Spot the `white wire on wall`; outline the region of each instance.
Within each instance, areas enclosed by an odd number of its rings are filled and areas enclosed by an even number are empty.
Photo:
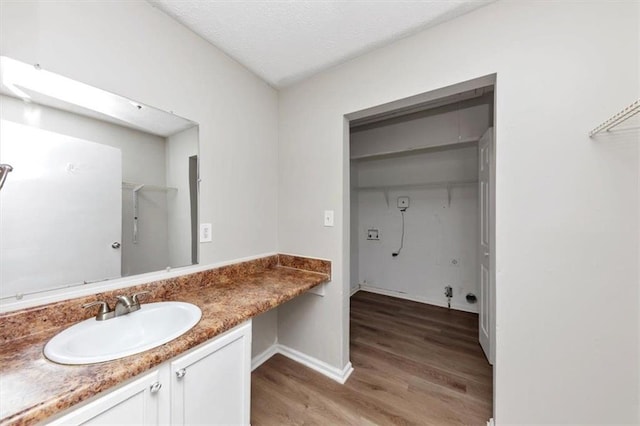
[[[401,240],[399,249],[391,255],[396,258],[400,253],[403,247],[404,238],[405,232],[405,218],[404,213],[405,215],[406,208],[404,208],[399,211],[401,211],[402,223]]]

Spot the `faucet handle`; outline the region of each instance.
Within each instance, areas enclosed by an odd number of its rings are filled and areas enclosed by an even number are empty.
[[[113,312],[110,308],[107,302],[101,301],[96,301],[82,305],[84,309],[97,305],[101,305],[96,316],[96,320],[100,321],[108,319],[113,317]]]
[[[150,294],[150,292],[148,291],[143,291],[135,293],[132,295],[132,299],[135,304],[139,304],[140,303],[138,297],[139,296]]]
[[[118,305],[122,305],[126,307],[130,307],[130,306],[135,304],[135,303],[132,297],[125,295],[117,295],[116,297],[117,301],[116,304],[116,308]]]
[[[83,308],[88,308],[97,305],[101,305],[101,307],[99,311],[101,313],[105,313],[109,311],[110,311],[110,309],[108,303],[103,301],[94,301],[96,302],[92,302],[82,305]]]

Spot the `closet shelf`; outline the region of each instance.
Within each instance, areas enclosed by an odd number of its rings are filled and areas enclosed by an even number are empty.
[[[590,138],[601,132],[606,131],[610,131],[612,128],[617,126],[640,112],[640,99],[639,99],[598,126],[592,130],[589,134]]]
[[[169,187],[153,185],[143,184],[142,183],[126,182],[122,181],[122,189],[131,189],[136,192],[143,189],[147,190],[158,191],[173,191],[178,189],[174,187]]]
[[[360,191],[383,192],[387,206],[389,206],[389,192],[395,190],[430,189],[444,188],[447,189],[448,197],[448,205],[451,206],[451,192],[452,188],[457,187],[477,184],[479,180],[475,179],[473,180],[441,181],[437,182],[433,182],[413,184],[386,185],[384,186],[372,186],[354,187],[353,190]]]
[[[463,148],[475,145],[480,140],[482,135],[479,136],[459,137],[455,140],[448,140],[448,141],[428,146],[416,147],[412,147],[396,150],[372,153],[356,155],[351,156],[350,160],[354,161],[367,160],[374,160],[401,156],[427,153],[444,149],[459,148]]]
[[[409,184],[388,185],[382,186],[367,186],[353,188],[359,191],[387,191],[391,190],[414,189],[421,189],[438,188],[452,186],[461,186],[473,184],[477,184],[479,180],[468,180],[446,181],[429,182],[425,183]]]

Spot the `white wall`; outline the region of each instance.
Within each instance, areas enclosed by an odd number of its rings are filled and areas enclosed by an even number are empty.
[[[252,319],[252,343],[251,348],[253,358],[261,354],[276,344],[278,339],[277,323],[278,309],[271,309]]]
[[[588,139],[588,130],[640,96],[638,54],[640,50],[638,2],[498,2],[353,60],[280,92],[279,198],[279,250],[329,258],[333,260],[333,278],[323,298],[300,298],[279,311],[279,341],[340,368],[348,362],[348,238],[349,234],[348,173],[344,114],[497,72],[496,113],[497,169],[497,327],[495,413],[498,423],[635,423],[640,420],[638,410],[639,377],[638,270],[638,134],[625,138]],[[322,227],[322,210],[336,210],[336,227]]]
[[[366,289],[381,291],[441,306],[447,306],[447,299],[444,294],[444,286],[451,285],[454,289],[451,307],[477,313],[477,304],[468,304],[465,297],[468,292],[478,295],[477,263],[478,227],[478,184],[452,187],[450,205],[446,187],[393,189],[388,191],[388,205],[382,190],[356,192],[354,196],[358,203],[358,239],[351,244],[359,246],[359,257],[352,260],[352,267],[359,271],[359,283]],[[468,181],[477,180],[478,172],[477,146],[404,156],[356,162],[359,186],[365,187],[451,181]],[[405,213],[405,233],[403,249],[397,257],[390,255],[399,249],[402,227],[401,214],[397,206],[398,196],[410,196],[410,206]],[[367,240],[368,228],[379,229],[380,241]]]
[[[27,63],[39,63],[43,68],[190,119],[200,124],[200,221],[213,223],[213,242],[199,245],[201,265],[277,251],[277,93],[273,88],[217,49],[146,2],[50,2],[46,1],[4,2],[0,3],[0,53]]]

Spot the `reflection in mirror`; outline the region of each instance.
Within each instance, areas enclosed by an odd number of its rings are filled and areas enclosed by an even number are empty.
[[[0,192],[0,299],[20,299],[24,295],[193,264],[197,263],[198,161],[198,125],[191,121],[9,58],[0,57],[0,163],[8,165],[13,170],[2,174],[5,182]]]

